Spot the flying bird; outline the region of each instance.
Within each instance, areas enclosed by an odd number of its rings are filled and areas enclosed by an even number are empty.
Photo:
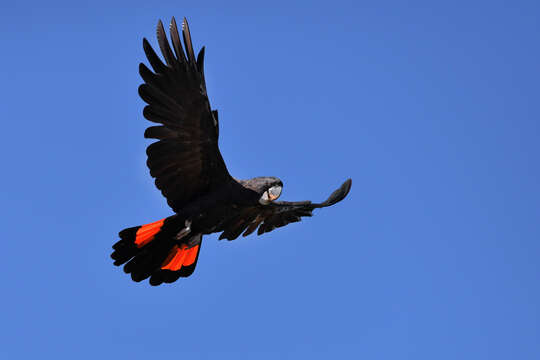
[[[203,68],[204,62],[204,46],[195,58],[188,22],[184,19],[182,25],[183,48],[174,16],[170,25],[171,48],[161,21],[157,24],[157,38],[164,62],[157,55],[147,40],[143,38],[143,49],[153,70],[141,63],[138,70],[144,82],[139,88],[139,95],[147,104],[142,113],[147,120],[160,125],[147,127],[143,137],[158,140],[147,147],[147,164],[158,188],[175,214],[155,222],[122,230],[119,234],[120,240],[114,244],[111,256],[116,266],[124,264],[124,270],[134,281],[138,282],[148,278],[151,285],[174,282],[181,277],[188,277],[194,272],[201,248],[203,235],[221,232],[219,239],[235,240],[240,235],[246,236],[255,231],[260,235],[291,223],[300,221],[302,217],[311,216],[314,209],[331,206],[345,198],[351,187],[351,179],[347,180],[322,203],[307,201],[294,202],[278,201],[284,184],[277,177],[258,177],[247,180],[240,180],[230,176],[218,146],[219,126],[217,110],[212,110],[208,99]]]

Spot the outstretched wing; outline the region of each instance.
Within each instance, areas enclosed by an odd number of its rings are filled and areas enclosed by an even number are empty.
[[[223,225],[223,232],[220,236],[220,239],[234,240],[241,234],[246,237],[258,228],[257,234],[260,235],[291,223],[300,221],[302,216],[312,216],[312,211],[317,208],[321,208],[331,206],[344,199],[350,190],[352,183],[351,179],[348,179],[336,190],[331,194],[327,200],[321,203],[312,203],[311,201],[293,202],[280,201],[270,203],[266,205],[259,205],[245,209],[240,214]]]
[[[153,72],[141,62],[139,71],[145,83],[139,87],[139,95],[148,104],[144,109],[143,114],[145,118],[161,125],[148,127],[143,135],[147,138],[159,139],[147,148],[147,164],[157,187],[167,199],[170,207],[177,213],[189,201],[230,180],[230,176],[218,147],[218,126],[217,111],[212,111],[207,95],[203,69],[204,55],[204,46],[195,60],[189,28],[185,17],[182,26],[182,32],[186,53],[182,48],[176,22],[173,17],[170,26],[170,32],[174,53],[169,44],[161,20],[157,24],[157,38],[165,63],[156,54],[146,39],[143,40],[143,47]]]

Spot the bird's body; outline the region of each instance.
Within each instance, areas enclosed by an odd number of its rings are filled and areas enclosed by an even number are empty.
[[[178,213],[168,218],[170,219],[172,228],[179,232],[185,228],[185,221],[190,222],[190,231],[193,233],[199,233],[203,235],[224,231],[226,227],[232,220],[240,215],[245,209],[260,206],[259,201],[260,195],[243,184],[250,183],[250,180],[245,181],[233,179],[217,189],[201,196],[189,203]]]
[[[342,200],[350,190],[351,182],[350,178],[324,202],[317,204],[309,201],[295,202],[274,201],[280,196],[283,184],[280,179],[273,177],[258,177],[247,180],[237,180],[230,175],[218,148],[219,124],[217,111],[210,108],[203,72],[204,47],[195,60],[189,29],[185,18],[183,24],[184,53],[174,17],[171,26],[172,50],[166,37],[162,23],[158,22],[157,37],[165,62],[161,60],[144,38],[143,47],[154,72],[141,63],[139,71],[145,83],[139,87],[139,94],[148,105],[142,113],[147,119],[161,125],[149,127],[145,132],[145,137],[159,140],[147,147],[147,164],[158,188],[167,199],[175,214],[164,219],[148,224],[124,229],[119,234],[121,240],[114,245],[112,257],[117,265],[125,264],[124,269],[136,282],[150,277],[150,284],[157,285],[191,275],[195,268],[201,247],[203,235],[220,232],[220,239],[234,240],[242,234],[246,236],[257,230],[258,235],[299,220],[304,216],[311,216],[313,209],[330,206]]]

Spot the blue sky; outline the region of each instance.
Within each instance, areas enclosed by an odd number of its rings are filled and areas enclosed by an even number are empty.
[[[3,48],[0,60],[3,175],[0,179],[3,229],[0,352],[6,359],[58,358],[63,359],[127,358],[238,359],[540,359],[540,221],[539,120],[540,6],[534,1],[508,1],[236,2],[112,2],[23,2],[0,4],[0,37]],[[353,178],[352,192],[341,204],[316,212],[314,217],[263,236],[218,242],[215,235],[205,237],[195,275],[171,285],[154,288],[146,283],[135,283],[109,260],[110,248],[122,228],[151,222],[172,214],[146,170],[143,105],[137,94],[139,62],[144,61],[141,38],[146,37],[155,45],[155,25],[160,17],[167,23],[171,16],[188,17],[196,49],[206,44],[206,78],[212,106],[220,111],[220,147],[232,175],[242,178],[271,174],[284,180],[283,200],[322,200],[347,177]]]

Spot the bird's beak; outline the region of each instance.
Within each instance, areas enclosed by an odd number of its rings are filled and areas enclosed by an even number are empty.
[[[268,197],[270,201],[273,201],[279,198],[282,189],[281,186],[272,186],[268,191]]]

